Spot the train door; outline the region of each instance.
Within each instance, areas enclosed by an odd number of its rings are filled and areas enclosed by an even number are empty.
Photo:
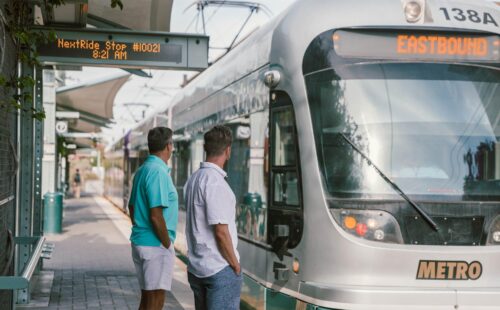
[[[200,165],[200,163],[204,161],[205,157],[204,152],[204,139],[202,134],[197,134],[190,142],[190,162],[189,171],[188,175],[190,175],[199,169]]]
[[[301,239],[303,227],[303,212],[299,162],[299,155],[297,139],[297,132],[294,112],[291,99],[285,92],[279,91],[271,92],[270,117],[269,125],[270,133],[270,141],[269,145],[270,161],[269,186],[268,235],[268,241],[280,261],[285,256],[289,256],[288,250],[297,246]],[[274,262],[275,277],[279,278],[277,270],[283,267],[280,263]]]
[[[183,192],[183,188],[189,176],[190,153],[190,145],[189,141],[180,141],[175,143],[174,153],[172,157],[172,167],[173,165],[172,173],[173,173],[172,177],[177,190],[179,201],[179,208],[185,209],[184,197]]]
[[[231,129],[233,136],[233,140],[231,148],[231,158],[225,165],[224,170],[226,170],[228,174],[227,181],[235,194],[236,198],[237,204],[241,204],[248,193],[249,166],[248,166],[250,146],[249,147],[250,137],[250,128],[248,124],[244,122],[244,118],[241,123],[226,124]]]
[[[268,111],[259,111],[251,114],[245,119],[245,123],[240,124],[233,129],[235,140],[233,144],[231,156],[230,165],[236,165],[236,169],[239,170],[239,185],[237,211],[237,225],[239,237],[251,243],[266,246],[267,234],[267,172],[265,168],[266,156],[265,146],[267,141]],[[228,182],[232,182],[230,177]]]

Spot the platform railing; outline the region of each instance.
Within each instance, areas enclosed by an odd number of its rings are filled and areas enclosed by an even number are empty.
[[[29,302],[29,290],[30,282],[40,259],[48,249],[45,244],[45,236],[35,236],[33,237],[14,237],[13,240],[14,244],[11,244],[11,247],[9,255],[13,256],[14,254],[15,246],[19,244],[29,244],[34,245],[31,255],[21,274],[20,275],[8,276],[0,276],[0,290],[23,290],[18,293],[18,299],[25,303]],[[5,268],[8,272],[10,266]],[[8,259],[13,262],[13,257]],[[53,249],[50,247],[49,252]]]

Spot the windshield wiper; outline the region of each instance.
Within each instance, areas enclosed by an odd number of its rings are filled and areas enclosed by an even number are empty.
[[[347,137],[342,133],[340,133],[341,137],[358,153],[367,161],[368,165],[372,166],[377,172],[386,182],[390,184],[393,189],[414,208],[428,223],[435,231],[438,231],[439,229],[437,225],[429,215],[420,207],[408,197],[398,185],[394,182],[375,165],[371,159],[367,156]]]

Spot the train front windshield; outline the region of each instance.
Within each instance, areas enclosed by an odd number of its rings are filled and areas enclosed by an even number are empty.
[[[463,64],[393,62],[368,62],[353,64],[347,63],[309,73],[305,77],[316,142],[318,158],[325,185],[330,195],[335,198],[402,199],[358,151],[363,153],[407,194],[420,201],[500,201],[500,70],[496,67]],[[347,142],[346,137],[357,147],[359,151]]]

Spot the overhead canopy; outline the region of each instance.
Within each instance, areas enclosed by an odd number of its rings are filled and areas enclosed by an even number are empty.
[[[79,119],[68,121],[69,132],[92,133],[100,132],[102,127],[106,126],[113,122],[113,105],[115,97],[117,93],[130,76],[129,74],[121,74],[106,78],[76,85],[60,87],[56,91],[57,111],[75,111],[80,113]],[[92,141],[87,139],[81,139],[85,140]]]
[[[145,31],[162,31],[169,32],[173,0],[122,0],[123,6],[123,10],[116,8],[111,8],[109,0],[88,0],[88,23],[93,24],[97,21],[108,21],[129,29]]]
[[[122,0],[123,10],[119,8],[111,8],[109,0],[84,0],[75,2],[83,5],[75,5],[72,0],[54,8],[63,13],[54,12],[53,16],[44,16],[45,24],[50,25],[70,25],[74,27],[85,27],[85,24],[100,28],[125,28],[140,31],[156,31],[169,32],[173,0]],[[115,77],[74,86],[61,87],[56,91],[57,111],[75,111],[80,113],[80,119],[68,121],[69,132],[92,133],[100,132],[101,128],[112,123],[114,98],[121,87],[128,79],[131,74],[124,74]],[[80,147],[92,147],[93,141],[88,138],[66,138],[67,142],[76,144]],[[125,69],[134,74],[147,76],[147,74],[137,69]],[[75,12],[74,16],[66,12]]]
[[[94,143],[92,139],[86,138],[67,138],[65,139],[68,145],[69,144],[75,144],[79,149],[92,148],[94,147]]]

